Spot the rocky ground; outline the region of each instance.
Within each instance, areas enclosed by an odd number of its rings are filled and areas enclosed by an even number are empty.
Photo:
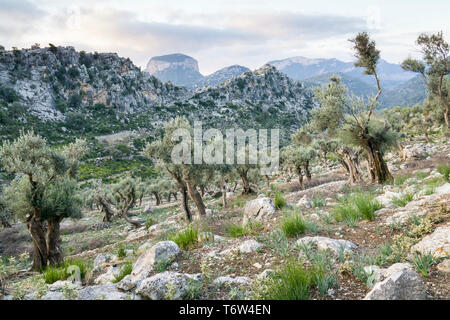
[[[117,221],[112,224],[101,224],[100,212],[90,211],[79,221],[65,221],[62,228],[63,246],[70,258],[89,260],[92,267],[81,282],[62,281],[46,284],[39,273],[19,272],[9,279],[7,293],[3,299],[185,299],[237,299],[260,298],[261,286],[292,258],[301,261],[306,267],[322,261],[332,280],[325,286],[313,286],[310,291],[310,299],[332,300],[361,299],[450,299],[450,182],[437,169],[441,164],[450,164],[450,146],[445,138],[429,144],[413,144],[406,146],[403,159],[394,154],[387,155],[396,182],[388,185],[351,185],[338,166],[327,168],[317,166],[313,171],[314,175],[306,190],[300,190],[296,182],[280,178],[273,183],[287,202],[285,207],[277,209],[274,204],[274,191],[262,187],[256,195],[246,196],[228,192],[229,206],[222,209],[220,198],[206,196],[207,216],[198,221],[199,231],[197,244],[183,250],[169,236],[187,228],[177,201],[149,209],[150,199],[145,200],[134,212],[141,219],[152,217],[154,223],[134,230],[123,221]],[[362,219],[337,221],[336,210],[344,198],[356,192],[365,192],[373,195],[380,205],[373,220]],[[13,230],[0,232],[2,254],[16,255],[27,249],[28,239],[23,225],[15,225]],[[307,225],[304,233],[289,237],[282,231],[283,217],[292,212],[300,213]]]

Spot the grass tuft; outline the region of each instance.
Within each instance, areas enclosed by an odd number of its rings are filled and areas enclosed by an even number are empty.
[[[247,234],[248,233],[248,229],[244,226],[240,224],[236,223],[231,223],[233,224],[228,224],[225,229],[225,232],[230,236],[233,238],[238,238]]]
[[[132,270],[132,264],[133,263],[129,262],[125,264],[121,267],[121,269],[119,275],[115,276],[115,279],[111,282],[115,283],[117,283],[119,282],[126,276],[130,274],[131,274]]]
[[[198,242],[199,230],[199,225],[196,223],[190,225],[185,229],[184,230],[179,232],[174,235],[169,236],[169,240],[171,240],[175,242],[182,250],[188,250],[196,246]]]
[[[413,200],[414,196],[412,193],[407,193],[399,197],[394,197],[392,200],[394,207],[395,208],[403,207],[411,201]]]
[[[58,266],[48,266],[42,271],[44,279],[47,284],[51,284],[57,281],[62,280],[66,280],[72,275],[67,268],[74,266],[80,271],[80,277],[82,281],[84,279],[89,269],[89,265],[86,260],[78,259],[73,260],[66,260],[62,265]]]
[[[336,221],[339,222],[344,221],[347,225],[354,226],[361,219],[365,219],[371,221],[375,219],[375,211],[376,211],[382,208],[382,206],[379,202],[374,199],[374,196],[368,193],[359,192],[355,192],[339,200],[340,203],[333,208],[332,212]]]
[[[275,191],[274,200],[274,204],[277,209],[281,209],[286,206],[286,201],[284,197],[281,192],[277,191]]]
[[[439,173],[443,175],[444,179],[446,182],[450,182],[449,176],[450,172],[450,165],[446,164],[443,164],[439,166],[437,170],[438,170]]]
[[[299,213],[295,212],[293,213],[286,213],[283,218],[281,224],[281,228],[286,237],[294,237],[301,234],[305,233],[307,229],[307,223]]]

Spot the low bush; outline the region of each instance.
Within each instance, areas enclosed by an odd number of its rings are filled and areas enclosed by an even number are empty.
[[[397,208],[406,206],[406,204],[413,200],[414,195],[411,193],[407,193],[399,197],[394,197],[392,200],[392,202],[394,206],[394,208]]]
[[[240,224],[236,223],[232,224],[228,224],[225,228],[226,233],[230,236],[234,238],[237,238],[245,235],[248,234],[248,228]]]
[[[117,283],[121,281],[124,277],[130,274],[131,274],[132,270],[132,263],[130,262],[128,262],[121,267],[120,272],[117,276],[116,275],[113,281],[111,282],[116,283]]]
[[[86,276],[86,275],[90,268],[89,264],[86,260],[78,259],[73,260],[66,260],[62,265],[58,266],[48,266],[42,271],[44,279],[47,284],[51,284],[59,280],[66,280],[75,273],[78,273],[78,271],[73,271],[74,269],[79,271],[80,280],[83,280]]]
[[[199,225],[197,223],[189,225],[186,229],[177,233],[175,235],[169,236],[169,240],[171,240],[175,242],[182,250],[188,250],[191,248],[195,247],[198,242],[199,232]]]
[[[281,192],[277,191],[276,190],[274,197],[274,204],[277,209],[281,209],[286,206],[286,201],[284,197]]]
[[[307,229],[307,223],[299,213],[295,212],[293,213],[286,213],[283,218],[281,224],[281,228],[286,237],[294,237],[301,234],[305,233]]]

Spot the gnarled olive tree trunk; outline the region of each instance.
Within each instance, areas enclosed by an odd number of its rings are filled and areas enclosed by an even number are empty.
[[[309,168],[309,162],[306,162],[303,166],[302,164],[302,168],[305,174],[306,178],[308,182],[311,180],[311,174]]]
[[[393,178],[390,172],[386,163],[383,158],[383,156],[377,144],[370,138],[368,138],[365,147],[368,157],[370,168],[373,172],[374,180],[373,182],[381,184],[382,183],[392,181]]]
[[[46,240],[43,223],[40,216],[40,211],[38,208],[34,208],[34,213],[30,215],[27,221],[27,225],[29,233],[32,239],[34,248],[33,253],[33,259],[32,270],[36,270],[39,271],[47,266],[48,262],[48,254]]]
[[[206,215],[206,210],[201,196],[197,189],[197,186],[189,180],[186,180],[187,191],[188,191],[190,197],[194,202],[195,203],[199,213],[201,217],[202,216]]]
[[[182,208],[188,221],[191,222],[192,220],[192,215],[189,208],[188,201],[187,187],[184,185],[182,186],[180,186],[180,190],[182,203]]]
[[[243,170],[238,170],[239,176],[241,177],[243,190],[242,194],[250,194],[254,192],[250,185],[248,178],[248,169],[241,169]]]
[[[298,176],[298,181],[300,185],[300,187],[302,190],[306,190],[305,189],[303,181],[303,172],[301,166],[296,166],[295,169],[295,171]]]
[[[154,191],[152,193],[154,196],[156,200],[156,205],[160,205],[161,203],[161,198],[158,192]]]
[[[60,223],[63,218],[61,217],[57,217],[47,221],[47,230],[46,234],[47,246],[48,260],[50,265],[58,265],[62,264],[64,259],[63,254],[61,248]]]
[[[342,158],[345,163],[345,167],[347,170],[349,174],[351,183],[356,183],[360,182],[361,178],[361,171],[359,163],[358,153],[354,153],[350,148],[346,147],[342,147],[337,150],[338,153]]]

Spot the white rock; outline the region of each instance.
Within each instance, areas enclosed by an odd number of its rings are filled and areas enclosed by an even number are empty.
[[[276,211],[272,199],[266,197],[262,197],[251,201],[247,202],[244,208],[244,214],[243,223],[244,225],[251,221],[267,221],[275,217],[276,217]]]
[[[262,272],[262,273],[257,276],[258,279],[265,279],[269,277],[274,274],[275,274],[275,271],[271,269],[267,269]]]
[[[435,229],[433,233],[426,236],[419,242],[412,247],[411,250],[413,252],[419,252],[423,254],[433,254],[434,257],[446,257],[450,256],[450,224],[446,224],[448,225],[441,226]]]
[[[381,273],[383,278],[387,278],[396,273],[403,270],[413,270],[413,268],[411,264],[407,263],[395,263],[388,268],[386,269],[381,269]]]
[[[116,277],[119,276],[120,272],[120,269],[116,267],[112,266],[111,266],[106,269],[106,272],[100,275],[95,279],[94,283],[98,285],[101,284],[105,284],[110,283],[115,280]]]
[[[435,195],[445,195],[450,194],[450,183],[447,183],[435,189]]]
[[[450,273],[450,259],[447,259],[437,265],[437,269],[442,272],[447,274]]]
[[[60,291],[64,288],[77,289],[81,288],[82,285],[81,282],[72,282],[68,280],[60,280],[58,281],[57,281],[52,284],[48,285],[48,291]]]
[[[156,244],[140,256],[133,266],[133,270],[131,274],[133,278],[142,279],[147,277],[149,273],[153,270],[154,266],[162,261],[169,261],[173,259],[181,252],[180,249],[176,243],[172,241],[161,241]]]
[[[305,237],[297,240],[297,245],[304,243],[312,243],[317,246],[317,250],[325,250],[329,249],[336,253],[343,249],[345,251],[351,251],[357,248],[355,244],[350,241],[346,240],[336,239],[327,238],[327,237],[316,236],[314,237]]]
[[[404,269],[391,275],[381,282],[378,282],[363,300],[423,300],[427,299],[426,286],[416,272],[408,269]]]
[[[78,299],[81,300],[128,300],[133,299],[133,295],[119,291],[116,284],[104,284],[106,285],[89,286],[85,288],[78,291]]]
[[[201,283],[203,279],[201,274],[182,274],[182,273],[166,271],[145,279],[140,283],[136,290],[136,293],[144,297],[154,300],[161,300],[170,298],[175,299],[179,299],[184,297],[188,291],[190,285],[194,284],[197,285]]]
[[[312,208],[313,206],[313,204],[310,198],[306,195],[305,195],[298,201],[297,206],[301,207]]]
[[[247,240],[242,243],[238,248],[239,248],[240,252],[245,253],[250,253],[256,251],[264,246],[260,243],[252,239],[251,240]]]
[[[118,258],[116,256],[112,254],[106,254],[102,253],[98,255],[97,256],[94,260],[94,270],[99,270],[106,264],[110,263]]]
[[[216,278],[213,282],[213,284],[220,286],[223,285],[232,285],[230,286],[239,285],[246,285],[250,284],[251,280],[249,277],[241,276],[243,277],[237,277],[225,276],[224,276]]]

